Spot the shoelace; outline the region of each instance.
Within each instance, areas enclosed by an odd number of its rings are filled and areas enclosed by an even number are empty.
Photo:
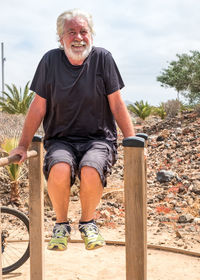
[[[89,224],[84,224],[79,226],[79,230],[84,232],[87,237],[92,237],[96,234],[98,234],[99,230],[98,232],[98,227],[93,223],[87,223]]]
[[[54,235],[54,237],[63,237],[67,235],[69,235],[69,233],[64,225],[59,225],[55,226],[53,231]]]

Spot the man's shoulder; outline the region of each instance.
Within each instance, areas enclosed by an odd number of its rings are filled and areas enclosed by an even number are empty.
[[[46,52],[43,57],[45,59],[51,59],[55,57],[57,58],[57,57],[61,56],[63,51],[61,49],[57,48],[53,49],[52,49]]]
[[[93,52],[94,53],[98,55],[105,55],[110,54],[110,50],[109,52],[107,49],[100,47],[96,47],[94,45],[92,50]]]

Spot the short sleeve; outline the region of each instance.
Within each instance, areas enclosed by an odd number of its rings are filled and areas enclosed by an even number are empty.
[[[124,83],[122,79],[121,75],[115,62],[110,52],[109,51],[106,55],[105,59],[104,72],[104,79],[105,83],[106,93],[108,95],[124,87]]]
[[[46,85],[47,69],[48,69],[47,65],[46,56],[43,56],[43,57],[40,62],[37,68],[31,84],[30,89],[36,93],[40,96],[46,99],[47,97],[46,89]]]

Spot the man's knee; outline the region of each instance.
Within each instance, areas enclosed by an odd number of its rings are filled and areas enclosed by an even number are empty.
[[[49,179],[52,179],[58,183],[60,182],[60,183],[69,179],[70,179],[71,175],[71,168],[69,164],[68,163],[60,162],[61,163],[57,163],[52,166],[49,175]]]
[[[81,169],[81,180],[90,180],[90,178],[99,178],[99,174],[97,170],[93,167],[87,166],[83,166]]]

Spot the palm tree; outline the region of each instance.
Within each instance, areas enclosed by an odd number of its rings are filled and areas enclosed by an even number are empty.
[[[0,103],[1,109],[4,113],[5,112],[12,114],[26,114],[29,107],[33,99],[34,93],[35,92],[30,92],[29,94],[29,86],[28,88],[29,83],[28,81],[22,93],[22,91],[21,86],[19,90],[17,88],[13,83],[12,86],[6,85],[7,89],[8,89],[9,93],[5,92],[6,91],[2,92],[3,97],[0,97]]]
[[[166,116],[167,115],[164,107],[164,103],[162,103],[158,106],[160,107],[152,107],[153,114],[157,115],[162,119],[164,119]]]
[[[20,175],[21,170],[21,166],[17,165],[19,164],[13,164],[13,163],[11,164],[6,166],[11,182],[11,186],[10,199],[12,203],[19,204],[19,180],[21,173]],[[3,143],[1,145],[2,148],[4,153],[8,156],[11,150],[17,147],[18,142],[18,138],[14,137],[13,138],[9,138],[5,139]]]
[[[152,107],[146,102],[145,104],[143,100],[140,101],[139,102],[137,101],[133,104],[135,105],[130,104],[129,106],[128,104],[128,109],[132,112],[137,116],[144,120],[145,120],[145,118],[149,116],[151,113]]]

